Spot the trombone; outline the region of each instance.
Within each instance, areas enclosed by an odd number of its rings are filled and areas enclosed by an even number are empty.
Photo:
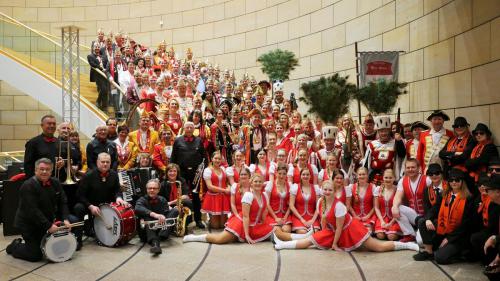
[[[67,173],[66,180],[61,184],[70,185],[77,183],[72,179],[71,174],[71,169],[72,171],[71,164],[71,144],[69,140],[69,134],[66,143],[67,141],[67,149],[66,168],[66,175]],[[59,148],[58,159],[60,159],[62,155],[62,145],[60,141]],[[55,177],[59,179],[60,173],[59,168],[58,170],[56,166]]]

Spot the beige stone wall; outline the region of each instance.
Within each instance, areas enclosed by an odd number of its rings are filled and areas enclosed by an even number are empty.
[[[89,44],[98,28],[126,31],[139,42],[156,45],[163,38],[180,52],[191,46],[196,56],[220,64],[222,68],[235,69],[237,74],[248,72],[258,79],[264,78],[255,59],[261,54],[275,48],[291,50],[299,57],[300,65],[291,75],[291,81],[286,83],[287,92],[297,92],[301,83],[336,72],[350,75],[350,80],[355,81],[354,42],[359,42],[359,51],[378,50],[404,50],[400,62],[400,81],[409,82],[408,93],[399,99],[403,122],[424,118],[432,109],[444,108],[452,118],[459,115],[465,115],[474,126],[479,120],[490,125],[496,135],[500,137],[500,124],[494,116],[500,108],[500,0],[490,0],[283,0],[160,0],[150,1],[128,0],[0,0],[0,10],[36,28],[56,34],[61,24],[75,24],[85,28],[82,41]],[[358,110],[353,103],[352,111],[355,116]]]
[[[62,119],[46,106],[20,91],[4,81],[0,81],[0,151],[4,152],[13,151],[24,150],[24,146],[27,140],[41,133],[40,123],[41,117],[47,114],[55,115],[58,123]],[[89,141],[83,136],[82,144]]]

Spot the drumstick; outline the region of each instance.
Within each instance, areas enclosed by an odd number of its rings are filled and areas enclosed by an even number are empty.
[[[72,224],[67,225],[69,226],[64,225],[57,228],[58,230],[75,227],[82,226],[84,225],[84,223],[82,220],[81,222],[77,222]]]
[[[111,230],[112,228],[113,227],[108,224],[107,223],[104,218],[101,214],[102,213],[98,213],[97,215],[103,222],[105,226],[108,230]]]

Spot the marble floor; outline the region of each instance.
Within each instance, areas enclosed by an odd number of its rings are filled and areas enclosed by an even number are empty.
[[[252,246],[247,244],[215,245],[200,243],[191,243],[183,244],[180,238],[174,238],[162,243],[163,254],[158,257],[151,257],[148,245],[143,245],[137,237],[131,240],[129,244],[118,248],[99,247],[93,239],[85,240],[83,249],[75,254],[71,260],[63,263],[49,263],[45,261],[32,263],[15,259],[5,253],[5,248],[15,236],[4,237],[0,232],[0,280],[174,280],[256,280],[260,281],[271,280],[306,280],[310,281],[323,280],[385,280],[423,280],[441,281],[452,280],[471,281],[488,280],[481,272],[480,264],[468,264],[464,263],[439,267],[431,262],[415,262],[412,258],[414,252],[406,251],[383,253],[353,252],[352,254],[312,249],[292,251],[293,250],[275,251],[270,242],[263,242]]]

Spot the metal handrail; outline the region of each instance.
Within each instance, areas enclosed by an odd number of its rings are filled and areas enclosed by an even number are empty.
[[[21,26],[39,35],[59,47],[62,47],[61,44],[51,38],[43,33],[30,27],[15,19],[9,16],[4,13],[0,12],[0,16],[2,16],[10,20],[11,22]],[[124,95],[127,93],[123,90],[121,88],[115,81],[109,80],[106,74],[99,69],[97,68],[92,67],[89,65],[87,60],[79,56],[78,57],[78,58],[91,68],[96,71],[100,75],[108,80],[114,87],[118,89],[118,91]],[[73,53],[72,53],[75,57],[77,55]]]

